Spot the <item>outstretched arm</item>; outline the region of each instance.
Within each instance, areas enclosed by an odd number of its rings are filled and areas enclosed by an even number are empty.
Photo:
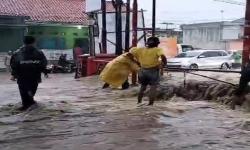
[[[133,54],[129,53],[127,53],[128,58],[132,61],[135,62],[139,67],[140,65],[140,63],[134,58]]]
[[[164,66],[167,65],[167,59],[165,55],[161,55],[160,57],[161,57],[162,62]]]

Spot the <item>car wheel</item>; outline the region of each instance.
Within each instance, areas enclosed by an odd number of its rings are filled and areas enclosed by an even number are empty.
[[[192,66],[191,64],[189,68],[192,69],[198,69],[198,65],[196,64],[192,64]]]
[[[221,69],[224,70],[229,70],[230,68],[228,64],[227,63],[223,63],[221,66]]]

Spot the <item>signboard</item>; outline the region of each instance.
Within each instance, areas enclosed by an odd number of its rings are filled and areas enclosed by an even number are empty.
[[[164,53],[167,58],[171,58],[177,56],[178,52],[177,43],[177,38],[175,37],[169,37],[171,38],[163,37],[165,38],[160,38],[160,43],[159,47],[163,49]]]
[[[101,10],[101,0],[86,0],[86,12],[88,13],[89,12],[93,12],[99,10]]]

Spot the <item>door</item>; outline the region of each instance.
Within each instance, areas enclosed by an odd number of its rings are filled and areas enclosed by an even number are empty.
[[[201,68],[209,68],[210,66],[209,67],[210,62],[209,64],[210,60],[209,62],[210,53],[208,52],[203,52],[202,54],[197,57],[197,63],[200,69]]]
[[[214,68],[219,69],[220,69],[222,64],[226,61],[225,60],[226,56],[223,56],[223,53],[220,51],[215,51],[210,53],[210,57],[209,61],[211,61],[208,63],[212,64],[210,66],[210,68],[216,69]]]
[[[74,40],[74,48],[77,47],[79,47],[83,49],[83,53],[85,54],[89,54],[89,42],[88,38],[77,38],[75,39]]]
[[[224,54],[220,51],[208,51],[210,52],[206,52],[205,55],[206,56],[205,61],[204,59],[205,65],[203,65],[207,68],[214,69],[216,68],[217,69],[221,68],[221,65],[225,62],[225,58],[228,56],[223,56]]]

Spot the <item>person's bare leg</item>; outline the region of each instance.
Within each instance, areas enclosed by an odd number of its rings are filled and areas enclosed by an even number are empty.
[[[111,86],[107,83],[105,83],[102,88],[105,89]]]
[[[138,96],[138,104],[142,103],[142,99],[144,95],[144,93],[146,90],[147,86],[145,85],[141,85],[141,86]]]
[[[156,91],[157,93],[156,88],[157,90],[157,85],[152,85],[150,86],[149,97],[149,104],[148,105],[152,106],[153,105],[156,98]]]

